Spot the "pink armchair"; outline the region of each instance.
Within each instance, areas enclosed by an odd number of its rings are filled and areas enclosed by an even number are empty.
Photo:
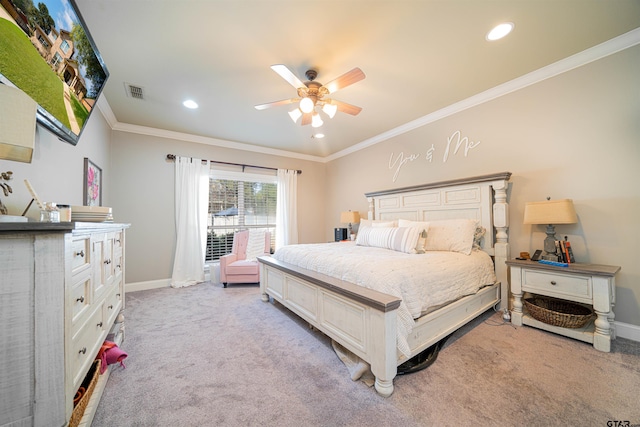
[[[255,259],[247,259],[247,248],[249,244],[249,230],[235,232],[232,249],[232,253],[224,256],[220,257],[220,279],[226,289],[228,283],[258,283],[260,280],[260,275],[259,262]],[[271,238],[269,231],[264,232],[264,241],[263,252],[255,255],[261,256],[270,254]]]

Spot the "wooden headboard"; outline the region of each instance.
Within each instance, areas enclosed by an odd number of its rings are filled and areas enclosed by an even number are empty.
[[[493,257],[497,276],[501,284],[501,300],[500,309],[508,307],[508,289],[506,261],[509,257],[507,188],[511,173],[504,172],[495,174],[438,182],[408,187],[365,193],[369,204],[368,218],[379,220],[405,219],[416,221],[425,221],[443,219],[476,219],[486,230],[482,245],[482,249]]]

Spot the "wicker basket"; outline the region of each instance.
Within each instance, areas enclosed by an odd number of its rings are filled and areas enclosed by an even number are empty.
[[[590,321],[593,316],[593,310],[585,306],[567,301],[543,296],[533,296],[528,298],[524,299],[524,303],[530,315],[535,319],[550,325],[568,328],[580,328],[586,325]]]
[[[82,396],[77,404],[74,408],[69,422],[68,427],[77,427],[79,424],[83,416],[88,403],[94,390],[100,374],[101,359],[96,359],[93,363],[81,385],[86,391]]]

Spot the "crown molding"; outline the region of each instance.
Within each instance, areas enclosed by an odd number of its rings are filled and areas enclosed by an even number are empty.
[[[109,105],[104,95],[98,99],[97,105],[105,119],[113,130],[216,146],[323,163],[329,162],[356,152],[447,117],[551,78],[611,55],[634,46],[640,43],[640,27],[631,31],[571,56],[492,88],[417,119],[370,138],[345,149],[325,157],[321,157],[254,145],[212,138],[148,127],[118,122]]]
[[[634,46],[640,43],[640,27],[629,32],[605,42],[510,81],[448,106],[432,113],[380,134],[324,158],[327,161],[331,161],[387,140],[452,115],[548,79]]]
[[[138,134],[157,137],[197,143],[252,152],[298,159],[317,162],[324,162],[324,159],[320,157],[260,146],[207,137],[185,133],[118,122],[112,128],[112,130]]]

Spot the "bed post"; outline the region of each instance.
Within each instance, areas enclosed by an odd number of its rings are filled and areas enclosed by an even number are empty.
[[[501,284],[501,300],[499,305],[499,309],[509,308],[510,301],[506,262],[509,258],[510,252],[508,240],[509,212],[507,200],[507,190],[508,184],[507,179],[495,181],[491,184],[494,192],[493,217],[493,222],[496,232],[496,240],[494,246],[494,259],[496,275]]]

